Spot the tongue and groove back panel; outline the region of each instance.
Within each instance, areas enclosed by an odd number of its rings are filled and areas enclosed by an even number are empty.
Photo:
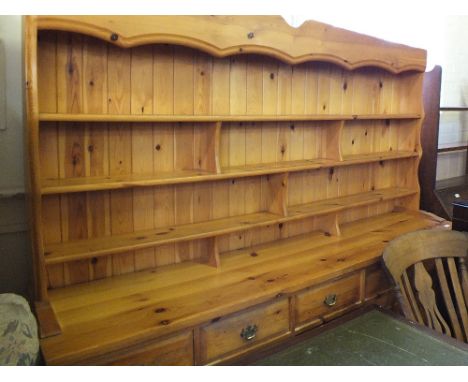
[[[46,257],[49,245],[137,232],[268,211],[277,212],[272,206],[280,199],[284,209],[317,201],[385,189],[404,188],[413,192],[381,202],[347,208],[337,213],[337,223],[343,223],[387,212],[399,205],[418,209],[419,187],[416,177],[420,151],[419,140],[422,72],[392,67],[393,72],[373,65],[352,70],[336,63],[315,61],[293,64],[265,55],[247,53],[216,57],[200,50],[173,44],[149,44],[124,48],[91,36],[64,31],[38,30],[37,65],[39,116],[39,143],[42,239]],[[73,261],[47,263],[47,288],[54,288],[185,261],[203,261],[213,244],[211,237],[197,240],[180,241]],[[329,227],[329,216],[317,216],[220,235],[216,241],[217,251],[224,252]],[[178,175],[195,179],[133,187],[138,176],[168,177]],[[100,186],[82,191],[68,186],[92,179],[113,183],[112,187]],[[235,172],[245,174],[198,181],[195,176]],[[132,120],[132,116],[175,116],[172,121]],[[287,182],[284,196],[274,185]],[[114,115],[123,117],[120,121],[98,118]],[[261,116],[277,116],[283,119],[263,121]],[[79,120],[83,114],[91,115],[90,120]],[[199,116],[203,119],[190,121],[190,116]],[[309,167],[318,162],[316,170]]]

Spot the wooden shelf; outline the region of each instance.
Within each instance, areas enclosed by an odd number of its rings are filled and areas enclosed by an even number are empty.
[[[345,165],[349,165],[365,163],[369,163],[389,160],[393,160],[418,157],[420,153],[412,151],[390,151],[386,152],[368,153],[363,154],[359,154],[347,155],[343,156],[343,161],[338,163],[342,163]]]
[[[41,347],[50,364],[68,364],[113,350],[121,346],[119,339],[126,338],[129,343],[142,339],[147,340],[179,331],[240,310],[253,305],[268,301],[278,296],[286,297],[299,290],[362,268],[378,262],[386,242],[404,233],[437,225],[438,221],[425,213],[404,211],[390,213],[342,225],[342,236],[327,236],[320,232],[314,232],[245,249],[221,254],[222,268],[216,269],[199,264],[185,263],[139,272],[57,289],[50,291],[50,301],[63,330],[60,336],[50,337],[42,340]],[[253,251],[257,256],[250,256]]]
[[[241,230],[264,226],[281,220],[281,217],[275,214],[266,212],[257,213],[183,225],[179,225],[151,230],[140,231],[138,232],[64,243],[62,244],[52,244],[45,247],[45,254],[46,264],[51,264],[78,260],[139,249],[176,242],[201,239],[218,235],[235,232]]]
[[[389,188],[352,195],[328,199],[302,205],[290,206],[288,209],[288,220],[302,219],[307,217],[316,216],[339,212],[351,208],[369,205],[385,201],[413,195],[417,193],[417,191],[403,188]]]
[[[395,199],[416,194],[415,190],[396,188],[389,188],[359,194],[328,199],[302,205],[289,207],[287,216],[282,216],[269,212],[261,212],[202,222],[167,227],[130,233],[83,240],[52,244],[45,246],[45,264],[54,264],[79,260],[136,250],[170,243],[207,238],[254,228],[326,214],[336,213],[350,208],[374,204],[382,201]]]
[[[353,114],[341,115],[324,114],[302,115],[127,115],[119,114],[115,115],[109,114],[71,114],[49,113],[39,113],[39,121],[44,122],[170,122],[174,123],[179,122],[244,122],[293,121],[332,121],[355,120],[404,119],[418,119],[422,116],[418,113],[410,114]]]
[[[358,164],[417,157],[419,153],[407,151],[391,151],[375,153],[352,155],[346,156],[343,161],[339,161],[327,159],[317,159],[281,162],[224,168],[217,174],[199,170],[192,170],[165,172],[154,175],[124,175],[109,177],[86,177],[62,179],[46,179],[42,181],[41,193],[44,195],[117,189],[187,183],[219,180],[243,177],[259,176],[271,174],[304,171],[317,169],[353,165]]]
[[[80,177],[64,179],[46,179],[42,181],[41,193],[44,195],[51,194],[81,192],[120,189],[136,187],[143,187],[183,183],[198,182],[218,179],[221,174],[215,174],[200,170],[182,170],[184,171],[162,172],[156,175],[152,174],[147,175],[143,174],[125,175],[101,177]]]

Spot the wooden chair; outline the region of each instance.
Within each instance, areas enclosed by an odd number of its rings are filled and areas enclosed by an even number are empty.
[[[462,232],[439,230],[422,230],[403,235],[391,241],[384,252],[383,259],[396,284],[398,294],[403,311],[407,318],[429,327],[441,333],[446,334],[464,342],[468,342],[468,318],[467,314],[468,296],[468,277],[466,263],[468,251],[468,234]]]

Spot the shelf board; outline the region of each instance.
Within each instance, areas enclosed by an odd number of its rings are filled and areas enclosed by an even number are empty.
[[[357,154],[347,155],[343,156],[343,162],[345,165],[349,165],[365,163],[377,162],[389,160],[405,159],[406,158],[418,157],[420,153],[413,151],[389,151],[387,152],[368,153],[362,154]]]
[[[45,247],[45,258],[46,264],[52,264],[73,261],[146,248],[154,246],[183,241],[201,239],[248,229],[255,227],[265,226],[282,218],[278,215],[267,212],[259,212],[250,214],[196,223],[166,227],[150,230],[140,231],[133,233],[102,237],[58,244],[51,244]]]
[[[407,151],[392,151],[386,152],[346,156],[342,162],[328,159],[316,159],[259,164],[223,168],[220,174],[197,170],[187,170],[144,175],[125,175],[102,177],[86,177],[62,179],[43,179],[41,191],[42,195],[120,189],[138,187],[145,187],[163,185],[212,181],[235,178],[265,175],[279,173],[304,171],[324,168],[335,167],[407,158],[418,156],[418,153]]]
[[[346,209],[372,204],[415,194],[418,191],[398,188],[390,188],[381,190],[366,192],[354,195],[338,197],[297,206],[288,207],[288,216],[282,216],[268,212],[261,212],[189,224],[179,225],[118,235],[87,239],[63,243],[50,244],[45,246],[44,260],[48,265],[85,259],[119,253],[172,243],[184,241],[202,239],[264,226],[342,211]]]
[[[327,236],[320,232],[314,232],[252,247],[221,254],[221,268],[217,269],[201,264],[187,262],[143,271],[61,288],[50,291],[50,302],[62,327],[62,334],[41,340],[41,347],[49,363],[71,364],[85,358],[94,357],[107,353],[123,346],[121,338],[126,338],[124,345],[130,346],[141,339],[148,340],[180,331],[257,304],[272,300],[276,297],[284,298],[305,288],[363,268],[378,262],[386,242],[404,233],[435,226],[440,224],[427,214],[405,211],[389,213],[345,224],[341,228],[342,236]],[[250,256],[253,251],[257,256]]]
[[[337,115],[328,114],[296,115],[123,115],[101,114],[70,114],[48,113],[39,113],[39,121],[62,122],[174,122],[257,122],[280,121],[328,121],[390,119],[417,119],[421,118],[421,114],[417,113],[399,114],[373,114],[359,115],[355,114]]]
[[[386,189],[377,190],[351,195],[328,199],[306,204],[293,206],[288,207],[288,220],[293,220],[306,218],[312,216],[316,216],[340,212],[350,208],[359,207],[413,195],[417,193],[417,191],[404,188],[388,188]]]
[[[51,194],[81,192],[120,189],[138,187],[144,187],[173,184],[207,181],[217,179],[218,175],[206,171],[198,170],[182,170],[170,172],[161,172],[157,174],[136,174],[99,177],[79,177],[63,179],[44,179],[42,182],[41,193],[44,195]]]

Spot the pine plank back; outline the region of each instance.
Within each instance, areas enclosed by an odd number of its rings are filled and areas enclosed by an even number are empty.
[[[390,212],[395,206],[418,210],[419,186],[416,175],[421,153],[419,139],[422,113],[421,91],[426,52],[422,50],[396,45],[310,21],[295,29],[277,17],[203,17],[27,16],[26,76],[28,80],[28,128],[32,225],[38,301],[47,301],[49,290],[188,261],[220,266],[218,254],[319,230],[339,235],[339,224]]]
[[[468,277],[466,264],[468,252],[468,235],[462,232],[438,230],[423,230],[409,233],[391,241],[384,252],[383,259],[395,282],[401,298],[401,304],[406,317],[419,323],[464,342],[468,342],[468,319],[467,312],[468,290]]]

